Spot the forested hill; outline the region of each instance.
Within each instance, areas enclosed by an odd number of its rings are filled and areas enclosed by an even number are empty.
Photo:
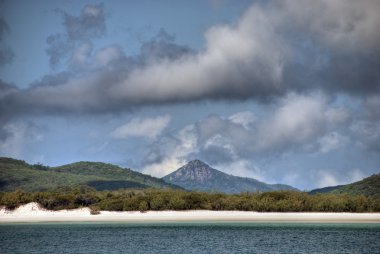
[[[63,187],[70,187],[84,185],[95,188],[97,190],[114,190],[124,188],[133,188],[137,189],[154,188],[180,188],[174,185],[157,178],[114,165],[100,162],[79,162],[56,167],[50,167],[39,164],[31,165],[23,161],[10,158],[0,157],[0,191],[13,191],[17,189],[22,189],[26,191],[41,191]]]
[[[360,181],[355,182],[350,184],[337,186],[333,186],[324,188],[316,189],[309,192],[310,194],[323,193],[349,194],[350,195],[363,195],[372,197],[376,199],[380,199],[380,172],[379,174],[375,174]]]

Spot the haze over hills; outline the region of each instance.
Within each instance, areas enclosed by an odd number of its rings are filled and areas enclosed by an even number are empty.
[[[350,184],[344,185],[333,186],[322,188],[316,189],[309,192],[310,194],[323,193],[347,194],[352,195],[363,195],[372,197],[378,199],[380,199],[380,172],[379,174],[375,174],[364,179]]]
[[[49,167],[41,165],[31,165],[22,160],[0,157],[0,191],[13,191],[17,189],[22,189],[26,191],[42,191],[52,189],[59,187],[66,187],[82,185],[86,185],[94,188],[97,190],[114,190],[124,188],[137,188],[141,189],[150,188],[179,188],[160,179],[125,168],[110,164],[98,162],[79,162],[56,167]]]
[[[252,178],[247,178],[230,175],[210,167],[209,165],[199,160],[194,160],[161,179],[165,180],[165,181],[182,187],[188,190],[194,190],[210,192],[236,193],[247,192],[282,190],[298,190],[290,185],[276,184],[267,184]]]

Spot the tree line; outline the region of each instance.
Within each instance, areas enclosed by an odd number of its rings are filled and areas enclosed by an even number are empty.
[[[311,195],[305,192],[287,191],[278,191],[234,194],[212,193],[163,189],[135,190],[97,191],[88,187],[76,187],[72,188],[61,188],[49,191],[41,192],[26,192],[22,190],[18,190],[13,192],[0,192],[0,206],[4,206],[8,209],[14,209],[19,206],[31,202],[37,202],[43,207],[50,210],[71,209],[83,207],[90,207],[94,215],[100,210],[115,211],[145,211],[152,210],[156,211],[165,210],[232,210],[247,211],[270,212],[380,212],[380,200],[364,196],[357,196],[341,194],[319,194]]]

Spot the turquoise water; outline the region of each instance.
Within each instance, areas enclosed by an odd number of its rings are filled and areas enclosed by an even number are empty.
[[[249,224],[239,223],[211,224],[199,223],[185,224],[181,223],[159,224],[129,224],[107,223],[74,223],[70,224],[56,223],[48,223],[44,224],[0,224],[0,253],[7,253],[156,253],[380,253],[380,224],[261,224],[253,223]]]

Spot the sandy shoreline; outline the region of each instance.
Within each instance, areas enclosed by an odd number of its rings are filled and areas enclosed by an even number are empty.
[[[257,212],[235,211],[211,211],[203,210],[181,211],[170,211],[126,212],[118,212],[102,211],[97,215],[90,215],[90,208],[83,208],[71,210],[50,211],[40,208],[37,203],[29,203],[18,208],[13,211],[9,211],[3,208],[0,211],[0,223],[21,222],[129,222],[133,223],[137,222],[299,222],[322,223],[380,223],[380,213],[269,213]]]

